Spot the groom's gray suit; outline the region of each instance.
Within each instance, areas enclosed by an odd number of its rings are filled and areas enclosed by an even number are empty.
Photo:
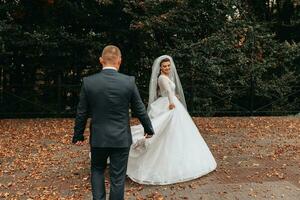
[[[91,151],[91,170],[92,174],[91,178],[93,198],[95,200],[105,199],[105,192],[104,171],[106,167],[107,159],[110,156],[110,175],[111,181],[110,200],[124,200],[124,189],[129,149],[132,143],[132,139],[129,121],[129,110],[130,104],[134,114],[138,117],[142,124],[146,133],[150,135],[154,134],[152,126],[144,105],[139,94],[134,78],[120,73],[113,69],[105,69],[101,72],[84,78],[82,85],[75,123],[74,134],[72,142],[83,141],[84,137],[83,135],[88,117],[88,113],[91,113],[90,139]]]

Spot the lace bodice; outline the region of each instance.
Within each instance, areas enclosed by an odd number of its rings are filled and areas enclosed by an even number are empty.
[[[173,103],[173,98],[175,95],[175,87],[176,87],[174,83],[166,76],[164,75],[160,75],[158,79],[158,84],[160,92],[160,95],[164,97],[168,97],[170,103]]]

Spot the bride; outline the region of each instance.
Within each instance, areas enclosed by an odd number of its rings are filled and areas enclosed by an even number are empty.
[[[162,185],[171,184],[191,180],[202,176],[216,169],[216,162],[208,147],[191,118],[186,109],[186,104],[184,95],[180,81],[173,60],[170,56],[164,55],[156,59],[152,67],[152,72],[150,84],[149,95],[148,112],[156,134],[151,139],[145,139],[143,127],[140,125],[132,126],[131,129],[133,138],[133,142],[130,151],[127,170],[127,174],[132,180],[141,184]]]

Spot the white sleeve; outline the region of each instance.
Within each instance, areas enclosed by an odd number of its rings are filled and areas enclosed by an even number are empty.
[[[167,77],[160,76],[158,79],[158,83],[159,87],[162,92],[166,91],[168,96],[169,102],[171,105],[173,102],[172,91],[170,86],[169,81],[167,78]]]

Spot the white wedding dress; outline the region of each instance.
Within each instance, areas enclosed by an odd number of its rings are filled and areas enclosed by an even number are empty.
[[[149,114],[155,133],[153,137],[149,139],[144,139],[144,131],[142,125],[131,126],[133,142],[130,151],[127,170],[127,174],[132,180],[141,184],[162,185],[171,184],[191,180],[202,176],[216,169],[217,164],[214,158],[192,119],[183,105],[175,95],[175,85],[166,75],[160,75],[158,79],[158,84],[160,92],[160,96],[150,105]],[[169,106],[170,102],[175,104],[175,108],[169,111]]]

